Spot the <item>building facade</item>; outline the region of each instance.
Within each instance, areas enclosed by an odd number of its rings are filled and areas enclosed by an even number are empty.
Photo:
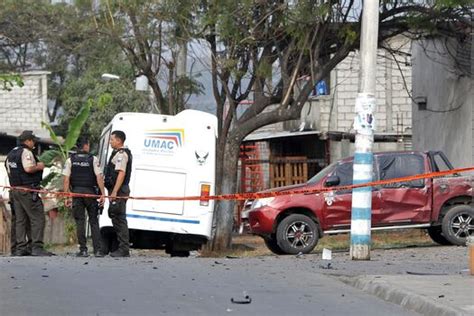
[[[279,123],[263,127],[246,137],[244,143],[258,147],[258,159],[264,164],[260,168],[258,177],[264,179],[261,189],[287,184],[292,184],[305,181],[326,165],[353,154],[354,150],[354,136],[353,122],[355,115],[355,101],[359,88],[359,52],[352,53],[332,71],[326,83],[329,88],[327,95],[312,95],[304,106],[299,120]],[[387,49],[379,49],[377,58],[376,91],[377,109],[375,115],[376,123],[374,151],[410,150],[412,133],[412,91],[411,40],[403,36],[399,36],[383,44]],[[252,186],[243,184],[252,182],[252,177],[244,173],[245,168],[241,166],[241,171],[244,175],[241,179],[242,191],[249,191]],[[295,166],[291,159],[302,162],[307,167]],[[287,180],[278,182],[272,181],[277,176]],[[306,78],[301,78],[296,88],[305,83]],[[296,170],[296,176],[286,174],[292,170]],[[300,172],[307,172],[302,178]]]

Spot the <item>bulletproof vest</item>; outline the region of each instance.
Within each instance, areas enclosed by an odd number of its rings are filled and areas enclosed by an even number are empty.
[[[120,152],[125,151],[128,156],[128,160],[126,168],[125,177],[122,186],[129,184],[131,174],[132,162],[132,156],[131,151],[127,148],[121,148],[121,149],[113,151],[106,167],[105,173],[105,177],[104,181],[107,189],[110,190],[114,188],[118,175],[118,171],[115,170],[115,165],[112,161],[115,155]]]
[[[24,169],[21,158],[22,156],[23,150],[29,150],[26,146],[22,145],[22,146],[14,148],[7,156],[5,165],[9,164],[7,170],[9,170],[8,176],[9,176],[10,185],[15,186],[35,186],[40,184],[42,177],[43,171],[38,171],[34,173],[27,173]],[[38,158],[33,154],[36,163],[38,162]]]
[[[97,187],[97,179],[94,170],[94,164],[93,166],[94,156],[87,153],[77,153],[70,156],[71,164],[71,171],[70,182],[72,187]]]

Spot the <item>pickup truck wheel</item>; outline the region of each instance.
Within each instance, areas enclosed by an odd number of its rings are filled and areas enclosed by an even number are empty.
[[[282,250],[278,245],[276,239],[273,237],[264,238],[264,240],[265,244],[269,250],[275,254],[279,255],[286,254]]]
[[[317,225],[310,217],[300,214],[292,214],[282,220],[278,225],[276,234],[277,244],[284,253],[288,254],[309,253],[314,249],[318,241],[318,230]]]
[[[454,245],[466,245],[466,240],[468,236],[474,236],[474,209],[467,205],[458,205],[449,209],[449,210],[444,217],[442,223],[442,230],[444,237]]]
[[[429,227],[427,230],[429,235],[433,241],[441,245],[451,245],[451,242],[446,239],[442,234],[442,230],[441,226],[432,226],[434,227]]]

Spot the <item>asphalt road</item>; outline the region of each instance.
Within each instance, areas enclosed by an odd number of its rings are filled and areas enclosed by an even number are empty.
[[[0,315],[7,315],[174,315],[305,315],[409,315],[413,314],[396,305],[386,302],[346,285],[331,277],[309,269],[297,268],[307,259],[287,258],[227,259],[191,258],[161,258],[139,257],[126,259],[98,258],[81,259],[70,257],[40,258],[15,258],[1,257],[0,262]],[[244,300],[247,295],[252,299],[251,304],[233,304],[230,299]]]

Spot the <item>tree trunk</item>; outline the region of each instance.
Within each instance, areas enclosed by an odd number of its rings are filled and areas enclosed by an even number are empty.
[[[220,185],[215,187],[218,194],[231,194],[236,192],[237,168],[240,144],[240,139],[229,135],[228,140],[222,152],[222,160],[217,160],[221,166],[217,168],[216,177],[216,183]],[[224,201],[217,201],[214,212],[213,228],[214,230],[211,243],[210,244],[210,250],[217,251],[225,250],[230,248],[234,219],[234,211],[235,201],[229,200]],[[218,151],[218,159],[219,157],[219,149]]]

